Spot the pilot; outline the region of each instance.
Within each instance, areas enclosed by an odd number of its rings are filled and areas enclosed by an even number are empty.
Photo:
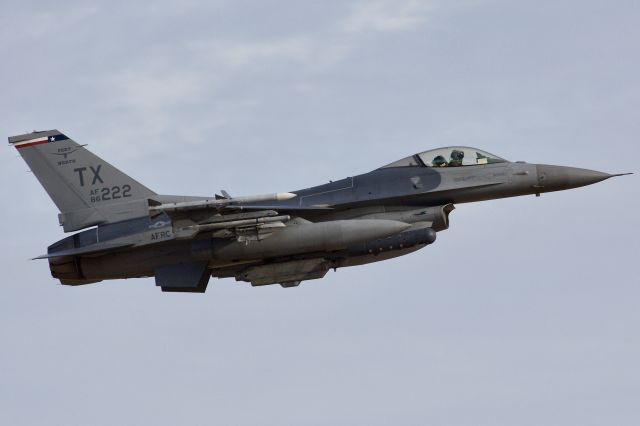
[[[463,165],[464,153],[463,151],[459,150],[453,150],[451,154],[451,159],[449,162],[449,166],[452,167],[458,167]]]
[[[449,165],[448,164],[445,159],[442,155],[437,155],[432,162],[433,167],[446,167]]]

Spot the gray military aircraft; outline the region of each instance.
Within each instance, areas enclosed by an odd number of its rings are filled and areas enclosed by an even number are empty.
[[[105,280],[154,276],[157,285],[165,292],[204,292],[211,277],[230,277],[259,286],[279,283],[284,287],[296,287],[301,281],[323,278],[330,269],[361,265],[402,256],[434,243],[437,232],[449,228],[449,215],[456,204],[564,190],[592,184],[617,175],[569,167],[511,162],[478,149],[467,147],[440,148],[410,156],[364,174],[297,191],[260,196],[232,197],[224,191],[214,197],[194,197],[159,195],[95,155],[56,129],[9,137],[9,143],[16,147],[60,211],[59,222],[65,232],[80,231],[49,246],[47,253],[36,259],[48,259],[52,276],[65,285],[83,285]]]

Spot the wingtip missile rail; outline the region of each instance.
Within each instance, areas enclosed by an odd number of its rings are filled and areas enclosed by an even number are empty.
[[[158,212],[174,212],[194,210],[205,209],[221,209],[231,205],[276,201],[284,201],[289,200],[297,196],[297,194],[287,192],[280,193],[241,197],[217,199],[208,199],[184,202],[170,203],[149,206],[149,211],[153,213]]]

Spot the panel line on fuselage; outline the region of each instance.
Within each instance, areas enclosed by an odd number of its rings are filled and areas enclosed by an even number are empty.
[[[351,180],[350,181],[350,186],[347,186],[326,191],[314,193],[312,194],[303,195],[299,197],[299,202],[300,206],[304,206],[304,199],[306,198],[318,196],[336,192],[346,190],[353,189],[354,187],[354,177],[350,177],[345,179]]]

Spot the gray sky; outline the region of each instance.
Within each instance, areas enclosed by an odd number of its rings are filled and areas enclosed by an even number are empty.
[[[56,285],[45,261],[28,261],[64,235],[57,225],[56,209],[13,148],[0,149],[3,208],[2,293],[0,297],[0,425],[218,424],[516,425],[639,425],[640,359],[638,175],[568,192],[459,206],[436,244],[413,255],[373,265],[330,272],[324,280],[307,282],[297,289],[257,288],[230,280],[212,280],[206,295],[161,294],[151,279],[107,282],[77,289]],[[636,1],[377,0],[335,1],[32,2],[4,0],[0,13],[0,134],[7,136],[31,130],[57,128],[160,193],[210,195],[222,188],[239,195],[292,190],[362,173],[415,152],[447,145],[473,145],[509,159],[592,168],[608,172],[639,172],[640,96],[640,4]]]

